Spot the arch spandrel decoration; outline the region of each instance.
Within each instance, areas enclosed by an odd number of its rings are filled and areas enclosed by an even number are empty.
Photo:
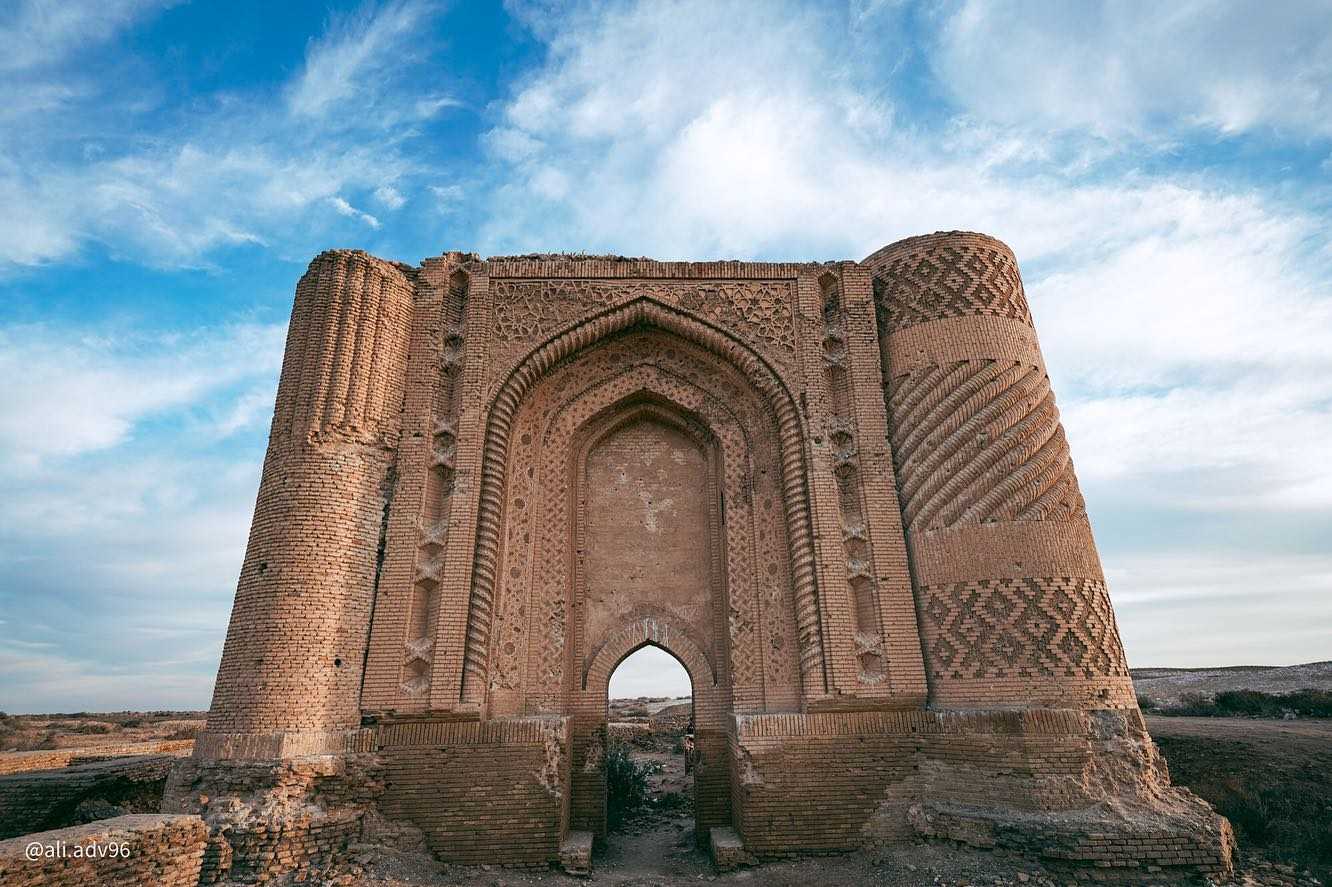
[[[807,497],[801,419],[791,394],[772,367],[758,354],[726,332],[671,307],[642,298],[589,318],[532,351],[501,385],[490,407],[482,464],[478,526],[462,682],[462,702],[479,705],[485,700],[503,518],[505,477],[514,418],[525,394],[556,364],[624,330],[638,327],[659,329],[701,346],[741,372],[772,410],[776,420],[781,453],[782,506],[788,523],[791,568],[793,577],[800,666],[805,696],[826,693],[825,667],[815,582],[812,528]]]

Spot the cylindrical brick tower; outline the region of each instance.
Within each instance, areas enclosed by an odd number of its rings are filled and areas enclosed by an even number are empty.
[[[883,248],[864,260],[873,275],[890,438],[909,552],[931,704],[938,707],[1054,706],[1094,709],[1135,707],[1136,703],[1096,549],[1013,254],[1003,243],[978,233],[948,232],[906,239]]]
[[[387,502],[392,493],[391,461],[399,433],[412,311],[412,283],[399,267],[357,251],[329,251],[314,259],[297,287],[271,433],[254,515],[203,744],[218,756],[264,757],[337,748],[340,733],[359,726],[359,691]]]

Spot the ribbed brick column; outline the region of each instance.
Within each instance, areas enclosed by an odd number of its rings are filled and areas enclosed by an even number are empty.
[[[886,247],[864,260],[873,275],[891,446],[910,557],[931,703],[940,706],[1054,705],[1087,708],[1133,707],[1136,703],[1099,561],[1013,253],[1003,243],[982,234],[950,232],[906,239]]]
[[[331,251],[314,258],[297,288],[271,434],[252,526],[201,752],[211,756],[271,756],[341,748],[341,732],[359,726],[358,694],[376,578],[382,523],[392,488],[391,462],[399,433],[412,305],[412,281],[396,266],[356,251]]]

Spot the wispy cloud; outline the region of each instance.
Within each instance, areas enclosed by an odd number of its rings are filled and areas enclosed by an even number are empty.
[[[12,72],[24,69],[59,64],[68,55],[90,45],[105,41],[149,11],[171,5],[171,0],[66,0],[57,4],[39,0],[19,0],[0,19],[0,72]]]
[[[35,471],[52,458],[76,456],[125,444],[138,425],[171,412],[194,408],[202,402],[232,396],[238,398],[218,427],[228,435],[239,428],[236,410],[242,407],[245,423],[257,421],[261,415],[253,406],[254,391],[249,386],[262,379],[270,401],[280,363],[284,325],[241,324],[150,336],[123,330],[115,334],[41,325],[0,327],[0,377],[6,378],[10,393],[0,401],[0,459],[6,467],[2,473]]]
[[[323,34],[309,42],[303,71],[287,88],[287,103],[294,116],[305,118],[327,118],[335,114],[343,119],[331,122],[334,126],[354,126],[375,118],[375,111],[385,115],[379,121],[390,124],[409,117],[428,118],[457,102],[450,96],[438,93],[409,97],[393,97],[391,108],[384,108],[392,84],[421,60],[418,36],[427,17],[438,11],[437,4],[415,0],[401,0],[379,6],[367,3],[351,14],[332,17]]]
[[[1128,135],[1151,140],[1176,139],[1195,127],[1230,135],[1274,126],[1298,136],[1332,134],[1332,17],[1320,0],[1296,0],[1275,4],[1200,1],[1168,4],[1088,3],[1054,4],[1031,2],[999,5],[967,0],[943,20],[933,64],[944,87],[974,115],[1025,126],[1084,130],[1109,137]]]
[[[336,235],[342,217],[378,230],[380,220],[354,205],[373,194],[399,194],[397,182],[426,169],[407,148],[423,124],[459,102],[409,77],[430,56],[428,42],[411,37],[437,9],[424,2],[399,2],[383,6],[367,5],[352,15],[332,19],[325,34],[311,40],[303,67],[286,83],[262,85],[203,104],[180,125],[146,140],[135,126],[150,127],[153,121],[132,104],[141,98],[139,84],[90,83],[77,70],[53,69],[19,93],[28,96],[23,112],[11,105],[12,134],[0,140],[0,197],[7,209],[0,227],[0,266],[34,266],[68,259],[95,242],[120,257],[164,267],[207,267],[215,250],[236,245],[293,247],[298,254],[315,250]],[[108,128],[97,141],[78,130],[72,136],[47,113],[55,101],[96,112]],[[72,157],[70,149],[82,141],[86,156]],[[124,121],[106,111],[124,104]]]
[[[0,686],[0,709],[142,707],[144,687],[152,686],[152,704],[191,707],[206,704],[253,503],[263,431],[271,412],[283,337],[283,325],[236,324],[153,335],[27,325],[0,328],[0,374],[9,380],[9,396],[0,400],[0,485],[4,489],[6,518],[0,533],[0,559],[5,565],[5,581],[0,584]]]

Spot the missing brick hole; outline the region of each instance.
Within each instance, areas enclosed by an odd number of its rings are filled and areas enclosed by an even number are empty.
[[[334,658],[334,666],[339,669],[342,665],[342,661],[341,658]]]
[[[258,573],[262,574],[266,572],[268,566],[266,561],[261,561],[257,566]]]

